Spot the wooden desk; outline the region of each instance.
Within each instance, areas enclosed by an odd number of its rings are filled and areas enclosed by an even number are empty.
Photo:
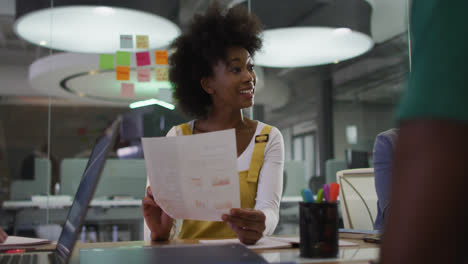
[[[253,250],[268,261],[276,263],[281,262],[306,263],[324,263],[331,264],[335,263],[358,264],[369,264],[369,260],[377,259],[379,249],[377,244],[366,243],[361,240],[351,239],[343,239],[345,240],[358,243],[358,246],[340,248],[339,258],[335,259],[325,259],[321,260],[300,258],[298,248],[272,249]],[[125,242],[114,242],[92,243],[77,243],[73,252],[70,264],[79,264],[79,255],[80,249],[91,248],[109,248],[128,247],[143,246],[141,247],[168,245],[198,244],[198,240],[171,240],[173,241],[161,242],[129,241]],[[55,245],[48,245],[41,247],[42,249],[53,248]]]

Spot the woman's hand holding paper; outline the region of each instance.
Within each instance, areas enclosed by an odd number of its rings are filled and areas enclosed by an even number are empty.
[[[150,187],[147,187],[146,196],[142,200],[142,204],[144,217],[147,224],[151,232],[151,240],[156,241],[168,240],[170,235],[171,230],[173,225],[173,218],[166,214],[161,208],[155,201]]]
[[[8,236],[2,229],[0,226],[0,243],[3,243],[5,240],[6,242],[6,240]]]
[[[230,209],[230,214],[224,214],[221,219],[226,222],[230,227],[237,235],[239,239],[242,243],[250,245],[254,244],[261,238],[266,227],[265,222],[266,216],[262,211],[258,210],[237,208]]]

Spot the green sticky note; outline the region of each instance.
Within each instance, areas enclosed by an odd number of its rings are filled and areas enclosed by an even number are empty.
[[[118,51],[116,53],[116,57],[117,65],[122,66],[130,66],[130,52],[126,52]]]
[[[107,69],[114,69],[114,55],[112,54],[100,54],[100,63],[99,65],[100,69],[106,70]]]

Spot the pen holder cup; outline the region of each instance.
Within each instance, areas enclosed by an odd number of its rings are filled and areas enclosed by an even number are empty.
[[[338,212],[336,203],[311,203],[299,202],[300,240],[300,256],[306,258],[333,258],[337,257],[339,249],[338,242]]]

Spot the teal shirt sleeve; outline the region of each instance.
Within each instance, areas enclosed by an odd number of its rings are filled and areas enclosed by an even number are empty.
[[[464,0],[451,1],[443,0],[414,0],[411,12],[411,28],[412,66],[407,89],[402,98],[397,114],[398,120],[435,119],[468,121],[468,27],[466,22],[468,6],[468,1]]]

